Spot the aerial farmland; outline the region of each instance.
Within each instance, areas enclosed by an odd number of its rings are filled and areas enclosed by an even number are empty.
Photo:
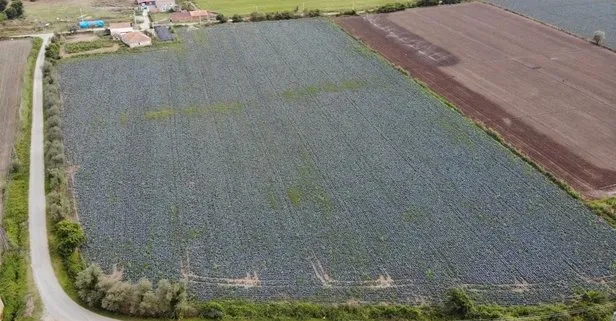
[[[414,303],[437,301],[449,287],[463,287],[481,302],[534,303],[564,299],[578,288],[612,288],[616,250],[616,232],[603,220],[493,138],[331,22],[320,18],[289,21],[221,25],[193,31],[178,30],[184,45],[140,53],[72,59],[60,64],[60,87],[64,110],[64,139],[72,170],[79,218],[87,234],[86,260],[99,263],[107,270],[119,264],[130,279],[187,278],[190,292],[200,298],[303,299],[332,302],[359,301]]]
[[[463,113],[496,130],[506,140],[556,176],[564,180],[589,198],[600,198],[615,194],[616,181],[616,133],[613,124],[616,119],[615,104],[616,70],[614,53],[568,34],[493,6],[475,2],[462,5],[412,10],[384,15],[370,15],[359,17],[348,17],[337,20],[344,28],[361,39],[459,107]]]

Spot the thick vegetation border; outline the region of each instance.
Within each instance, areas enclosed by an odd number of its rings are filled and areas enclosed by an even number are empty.
[[[429,320],[490,319],[519,318],[561,320],[583,320],[594,321],[605,320],[616,307],[616,297],[594,291],[581,292],[566,303],[544,304],[529,306],[521,306],[475,305],[463,291],[452,289],[440,304],[417,306],[394,304],[368,304],[351,302],[340,304],[317,303],[304,301],[255,301],[224,299],[205,301],[190,300],[190,308],[173,317],[194,321],[212,319],[237,320],[317,320],[321,319],[334,320]],[[87,307],[86,303],[79,298],[75,284],[76,275],[84,269],[85,263],[79,254],[80,228],[71,229],[71,233],[63,235],[52,224],[65,220],[76,222],[72,205],[68,205],[68,211],[60,217],[55,216],[58,212],[48,211],[48,220],[54,228],[49,230],[51,252],[55,270],[60,282],[67,293],[80,304]],[[45,89],[45,100],[46,108],[53,108],[52,103],[60,104],[59,96],[55,82],[55,67],[49,62],[46,67],[51,79],[46,79],[44,85],[52,89]],[[503,145],[541,171],[575,197],[580,198],[573,190],[548,174],[506,143],[493,131],[479,123],[473,122]],[[101,314],[124,320],[139,321],[152,320],[152,318],[141,318],[119,313],[113,313],[97,308],[92,309]],[[64,176],[61,180],[62,203],[74,203],[68,186],[68,179]],[[61,138],[61,134],[49,129],[54,127],[59,119],[49,120],[54,116],[46,111],[45,126],[47,135],[51,134]],[[448,107],[460,112],[456,107],[411,77],[411,79]],[[68,235],[76,236],[77,241],[69,247],[68,256],[62,246]],[[49,49],[47,57],[52,62],[59,49],[52,44]],[[52,176],[48,178],[48,193],[58,190],[50,185]],[[370,53],[390,63],[370,48]],[[64,163],[64,151],[62,146],[60,160]],[[406,71],[394,66],[408,76]]]
[[[8,321],[19,320],[35,320],[40,308],[29,267],[28,204],[30,148],[34,72],[38,53],[43,41],[39,38],[33,38],[32,43],[32,48],[28,57],[24,77],[21,104],[19,112],[19,129],[15,145],[15,156],[7,180],[4,193],[4,217],[2,223],[2,227],[6,233],[6,237],[10,248],[2,253],[2,264],[0,268],[0,295],[5,306],[4,311],[4,320]],[[24,317],[24,311],[34,308],[34,313],[29,317]]]

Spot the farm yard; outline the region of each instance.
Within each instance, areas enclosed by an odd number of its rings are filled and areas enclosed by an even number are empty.
[[[462,112],[494,129],[513,145],[556,176],[564,180],[589,198],[600,198],[615,194],[616,183],[616,132],[613,124],[616,119],[616,63],[616,54],[577,38],[490,5],[478,3],[412,10],[385,15],[341,18],[337,21],[347,30],[425,83],[431,88],[460,108]]]
[[[489,2],[508,9],[542,21],[566,30],[587,39],[591,38],[596,30],[600,30],[605,31],[607,36],[606,45],[616,50],[616,2],[612,0],[544,0],[540,1],[532,0],[489,0]]]
[[[492,138],[326,20],[303,20],[222,25],[191,32],[178,30],[186,47],[126,55],[100,56],[60,63],[60,85],[64,108],[64,138],[73,173],[79,218],[87,234],[86,258],[108,269],[119,263],[131,279],[188,278],[190,291],[202,298],[298,298],[340,302],[348,300],[421,303],[438,299],[450,287],[464,287],[480,300],[503,303],[534,303],[565,298],[577,288],[612,287],[616,252],[616,232],[602,220]]]
[[[21,90],[23,78],[15,75],[22,75],[26,67],[26,61],[32,45],[30,40],[14,40],[10,41],[0,41],[0,125],[0,162],[0,186],[1,186],[9,169],[16,134],[19,124],[20,117],[19,114],[21,98]],[[3,201],[2,193],[0,193],[0,218],[2,217]]]

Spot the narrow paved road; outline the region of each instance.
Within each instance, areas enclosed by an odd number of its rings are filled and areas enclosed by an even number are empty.
[[[44,313],[43,320],[50,321],[115,321],[115,320],[98,315],[78,305],[66,294],[56,278],[51,262],[48,245],[46,219],[46,206],[44,184],[44,147],[42,73],[42,68],[44,61],[45,48],[51,38],[51,34],[40,35],[43,40],[43,44],[37,58],[34,77],[33,94],[32,128],[30,164],[29,191],[29,224],[31,263],[34,279],[44,307]]]

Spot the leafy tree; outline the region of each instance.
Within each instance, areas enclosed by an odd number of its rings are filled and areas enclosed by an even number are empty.
[[[8,4],[8,0],[0,0],[0,12],[5,10]]]
[[[139,305],[139,314],[143,316],[158,316],[160,309],[159,311],[158,296],[151,290],[144,293],[143,298]]]
[[[144,298],[147,293],[153,293],[152,283],[148,279],[142,278],[135,286],[134,290],[130,299],[129,297],[130,305],[130,309],[129,313],[133,315],[142,314],[140,311],[140,305]]]
[[[127,282],[115,281],[111,283],[111,287],[107,290],[105,296],[101,302],[101,307],[106,310],[114,312],[121,312],[128,313],[131,309],[131,298],[134,298],[135,287],[131,284]]]
[[[23,3],[19,0],[13,0],[15,1],[11,1],[10,5],[7,9],[6,7],[5,13],[8,19],[15,19],[20,17],[23,16]]]
[[[592,42],[596,44],[597,45],[601,45],[604,43],[605,39],[605,32],[598,30],[594,33],[592,40]]]
[[[100,280],[105,277],[102,270],[97,264],[92,264],[77,275],[75,285],[79,298],[85,302],[88,306],[93,307],[99,306],[101,300],[105,297],[105,293],[99,286]]]

